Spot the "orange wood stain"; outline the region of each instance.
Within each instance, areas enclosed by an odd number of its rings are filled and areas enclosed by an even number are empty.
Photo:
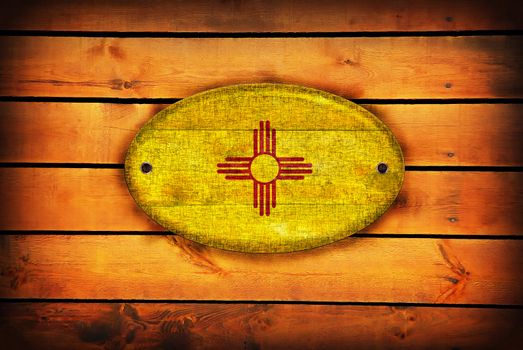
[[[72,163],[114,163],[123,164],[125,153],[133,137],[143,124],[168,105],[164,104],[70,103],[42,102],[0,102],[0,162]],[[404,154],[406,165],[469,166],[523,166],[523,136],[523,104],[479,104],[363,104],[390,128],[400,143]]]
[[[514,1],[319,1],[125,1],[52,1],[23,4],[11,0],[0,3],[0,97],[0,230],[0,339],[6,348],[90,349],[95,348],[325,348],[520,348],[523,342],[522,243],[518,238],[523,231],[522,124],[521,99],[523,95],[522,4]],[[122,166],[128,144],[142,124],[169,103],[213,87],[252,82],[293,83],[322,89],[362,103],[392,129],[402,147],[407,165],[421,167],[407,171],[404,186],[392,209],[357,237],[309,251],[272,255],[250,255],[209,248],[164,232],[135,205],[124,183]]]
[[[182,98],[210,88],[241,83],[280,82],[312,87],[352,99],[370,98],[377,99],[519,98],[523,97],[523,81],[518,77],[523,65],[522,36],[492,36],[421,37],[289,38],[180,38],[127,38],[6,36],[0,38],[0,45],[5,51],[0,68],[0,95],[14,96],[154,98]]]

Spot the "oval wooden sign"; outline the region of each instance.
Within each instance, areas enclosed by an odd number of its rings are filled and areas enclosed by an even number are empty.
[[[314,89],[282,84],[250,84],[230,86],[206,91],[178,102],[155,115],[138,133],[129,148],[125,164],[125,177],[131,194],[138,204],[151,218],[170,231],[209,246],[245,252],[287,252],[317,247],[343,238],[364,228],[382,215],[395,199],[401,187],[404,175],[404,164],[400,147],[390,130],[379,119],[363,108],[338,96]]]

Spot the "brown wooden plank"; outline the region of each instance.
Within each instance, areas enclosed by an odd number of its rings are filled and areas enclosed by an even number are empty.
[[[0,304],[0,334],[6,347],[16,349],[90,349],[94,347],[136,349],[140,348],[243,349],[267,349],[284,348],[288,349],[351,348],[363,349],[390,348],[413,349],[452,348],[491,348],[516,349],[523,341],[523,310],[512,309],[449,308],[382,306],[304,305],[241,304],[222,305],[218,304],[150,304],[130,303],[120,304],[22,303],[12,304]]]
[[[2,168],[0,172],[0,198],[5,205],[0,209],[0,229],[6,230],[143,231],[162,231],[161,227],[152,222],[135,203],[127,190],[122,171],[110,169],[64,169]],[[523,231],[523,218],[520,214],[523,210],[523,173],[511,172],[494,173],[486,172],[407,172],[403,188],[394,205],[375,223],[363,231],[373,233],[406,233],[520,235]]]
[[[93,235],[54,236],[44,235],[0,236],[0,268],[0,298],[141,299],[210,300],[276,300],[299,301],[388,302],[482,304],[522,304],[523,296],[520,286],[523,275],[523,240],[500,240],[405,238],[351,238],[323,247],[291,254],[244,254],[203,247],[174,236],[121,235]]]
[[[77,1],[52,0],[44,2],[7,0],[0,7],[0,29],[23,30],[97,31],[196,32],[336,32],[367,31],[407,31],[523,29],[523,7],[519,1],[502,0],[494,2],[485,0],[475,1],[460,0],[426,1],[395,1],[363,0],[353,1],[325,0],[321,2],[310,0],[296,2],[290,0],[218,1],[199,0],[187,1],[145,0],[119,1]]]
[[[319,88],[350,98],[523,98],[523,81],[520,77],[523,70],[523,36],[469,36],[464,37],[286,38],[203,38],[183,39],[56,37],[0,37],[0,45],[3,49],[0,67],[0,95],[19,96],[35,96],[169,98],[185,97],[208,88],[236,83],[273,82],[292,83]]]
[[[389,126],[400,143],[407,165],[515,166],[523,165],[523,153],[519,151],[523,146],[523,114],[522,105],[516,104],[452,104],[430,105],[426,104],[416,105],[369,105],[365,106]]]
[[[167,106],[158,104],[62,103],[2,102],[0,106],[0,162],[87,163],[123,163],[127,147],[140,127],[158,111]],[[407,165],[458,165],[481,166],[519,166],[523,165],[523,117],[522,104],[443,104],[439,105],[423,104],[385,105],[364,105],[390,126],[402,146]]]

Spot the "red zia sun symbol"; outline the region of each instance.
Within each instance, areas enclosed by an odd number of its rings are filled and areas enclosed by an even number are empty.
[[[271,130],[269,121],[264,122],[260,120],[259,129],[253,129],[253,157],[225,157],[226,163],[217,163],[218,168],[217,172],[221,174],[226,174],[225,180],[253,180],[253,204],[254,208],[259,208],[259,214],[269,216],[271,207],[276,208],[276,184],[277,180],[303,180],[305,174],[312,174],[312,163],[303,163],[304,158],[300,157],[277,157],[276,152],[276,129]]]

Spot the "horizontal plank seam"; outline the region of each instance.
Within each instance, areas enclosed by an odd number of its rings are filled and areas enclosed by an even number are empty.
[[[181,98],[129,98],[107,97],[57,97],[35,96],[0,96],[0,102],[55,102],[78,103],[103,103],[126,104],[173,104],[183,99]],[[356,98],[348,100],[360,104],[389,104],[393,105],[414,104],[523,104],[523,98],[460,98],[438,99],[377,99],[369,98],[361,99]]]
[[[118,163],[48,163],[16,162],[0,162],[0,168],[59,168],[72,169],[76,168],[99,169],[124,169],[124,164]],[[454,172],[523,172],[523,166],[418,166],[406,165],[405,168],[406,171],[420,172],[427,171]]]
[[[523,235],[519,236],[509,235],[498,235],[486,234],[482,235],[476,234],[437,234],[431,233],[423,234],[425,233],[405,234],[379,233],[374,234],[372,233],[357,233],[350,236],[350,237],[367,238],[391,238],[414,239],[458,239],[491,240],[523,240]]]
[[[323,32],[237,32],[163,32],[141,31],[128,31],[124,32],[116,31],[67,31],[45,30],[0,30],[0,36],[34,36],[57,37],[104,37],[127,38],[308,38],[312,37],[317,38],[333,38],[340,37],[344,38],[363,37],[439,37],[450,36],[454,37],[467,36],[490,36],[494,35],[513,36],[523,35],[523,30],[518,29],[506,30],[468,30],[446,31],[375,31],[333,32],[329,31]]]
[[[452,234],[418,233],[365,233],[356,233],[347,238],[364,238],[387,239],[435,239],[439,240],[441,239],[450,240],[455,239],[464,240],[513,240],[511,241],[523,240],[523,231],[520,236],[516,235],[500,234]],[[44,235],[55,236],[91,236],[95,235],[104,236],[157,236],[176,235],[167,231],[88,231],[84,230],[80,231],[62,230],[16,230],[2,229],[3,236],[13,235],[14,236],[40,236]]]
[[[473,172],[523,172],[523,166],[416,166],[406,165],[405,168],[406,171],[435,171],[458,172],[462,172],[466,171]]]
[[[504,309],[523,309],[523,305],[519,304],[448,304],[440,303],[436,304],[428,303],[381,302],[348,302],[326,301],[298,301],[276,300],[194,300],[172,299],[82,299],[36,298],[0,298],[0,303],[12,304],[13,303],[83,303],[87,304],[108,303],[138,303],[147,304],[158,303],[181,304],[252,304],[275,305],[321,305],[344,306],[384,306],[407,307],[442,308],[459,308]]]
[[[0,162],[0,168],[64,168],[68,169],[75,168],[100,169],[124,169],[124,164],[116,163],[34,163],[12,162]]]

